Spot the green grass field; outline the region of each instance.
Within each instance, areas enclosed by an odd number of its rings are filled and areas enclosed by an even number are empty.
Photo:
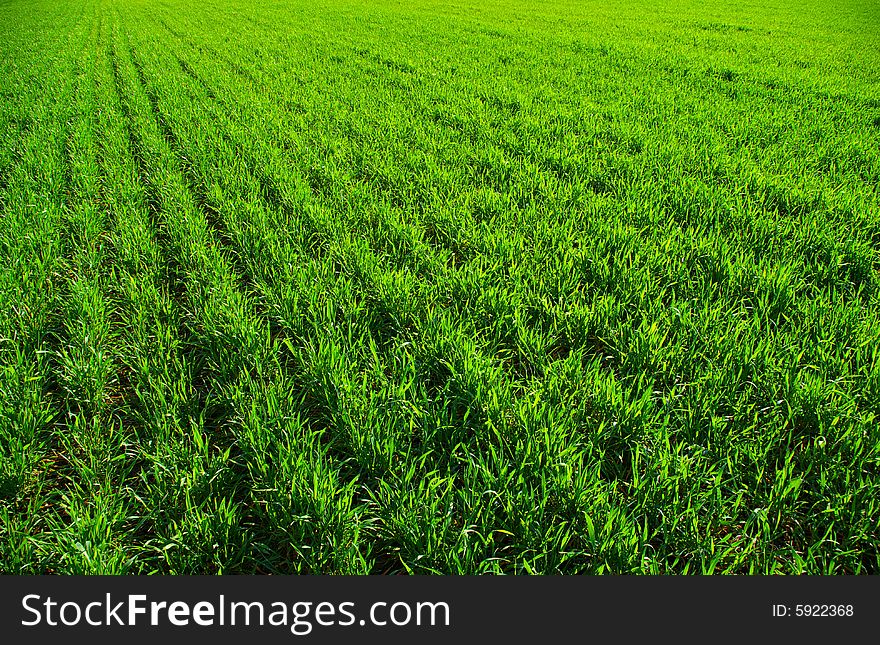
[[[485,0],[275,0],[0,0],[0,571],[7,573],[880,573],[880,4],[872,0],[711,1]]]

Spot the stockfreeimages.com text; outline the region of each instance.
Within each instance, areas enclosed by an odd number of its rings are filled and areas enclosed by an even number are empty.
[[[450,608],[447,602],[373,602],[359,619],[354,602],[323,602],[301,601],[296,602],[228,601],[223,594],[215,601],[199,601],[194,603],[182,601],[151,600],[145,594],[129,594],[122,600],[114,599],[108,592],[103,600],[62,602],[35,594],[24,595],[22,605],[27,617],[20,622],[24,626],[71,627],[81,625],[96,627],[107,626],[152,626],[169,625],[177,627],[193,626],[261,626],[288,627],[293,635],[308,635],[316,625],[324,627],[337,626],[446,626],[450,626]]]

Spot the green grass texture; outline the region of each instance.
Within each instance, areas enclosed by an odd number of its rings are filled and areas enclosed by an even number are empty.
[[[880,3],[861,0],[628,0],[369,0],[202,0],[0,0],[0,572],[14,574],[398,574],[880,574]]]

